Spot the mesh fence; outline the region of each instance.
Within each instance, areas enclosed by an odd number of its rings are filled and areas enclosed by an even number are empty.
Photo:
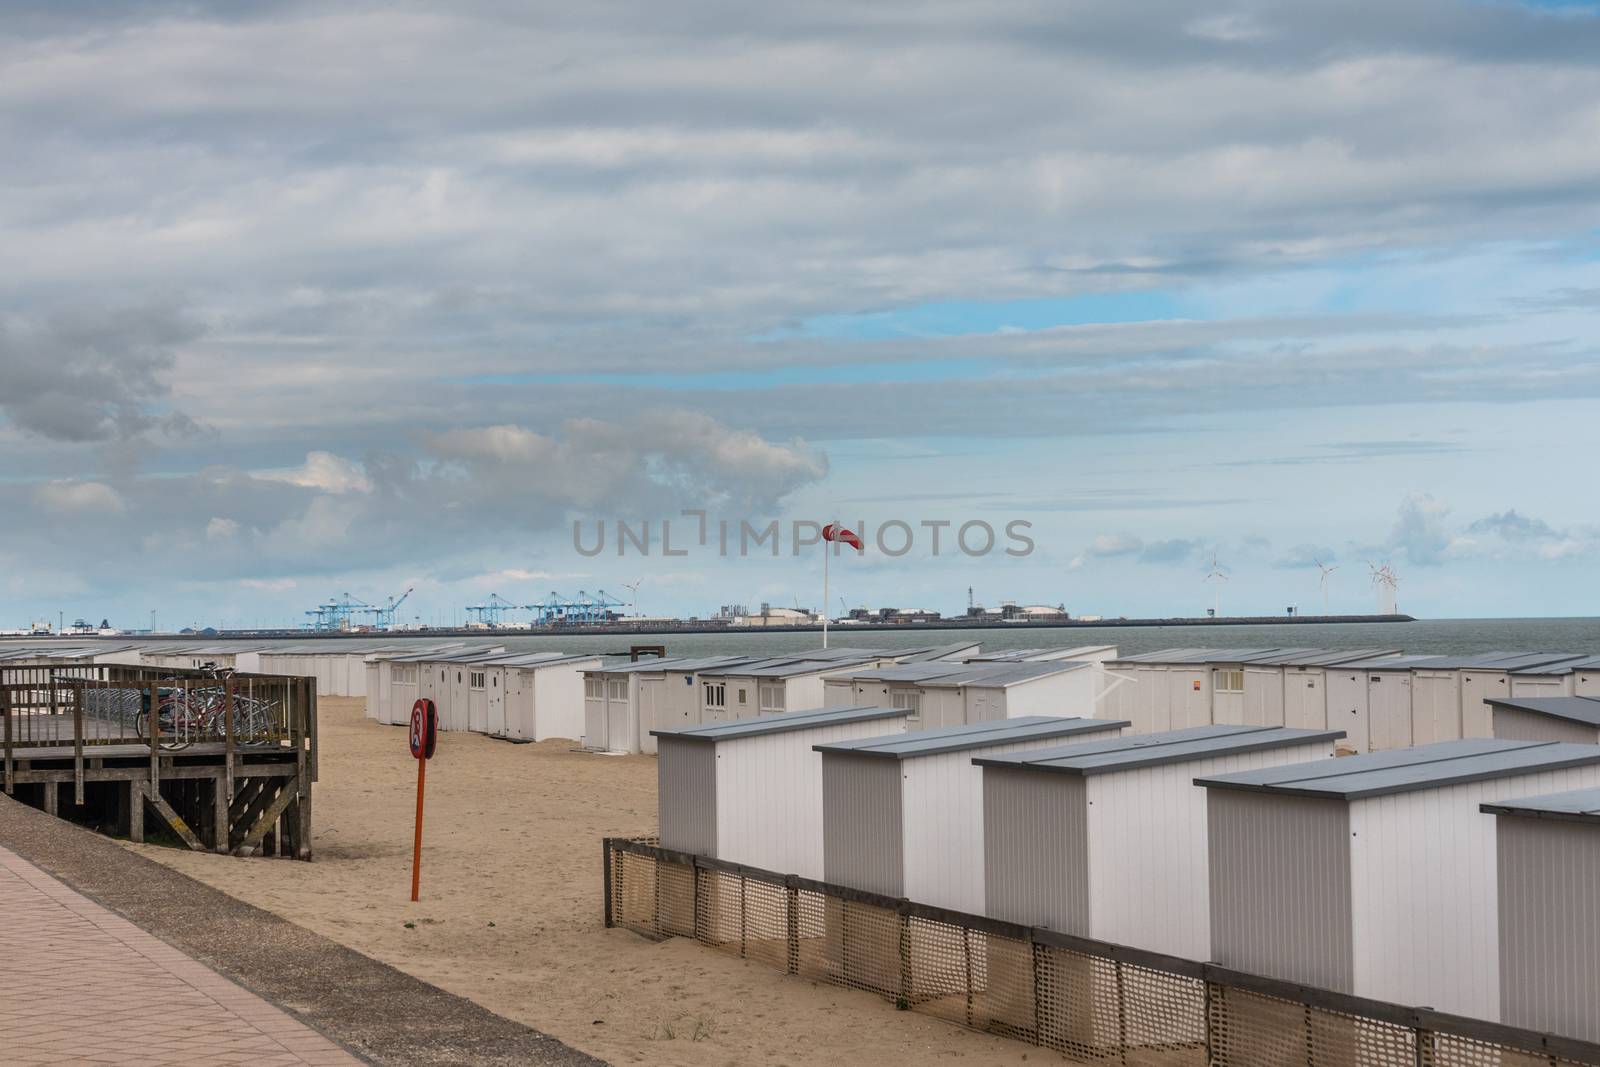
[[[714,949],[810,979],[873,993],[900,1007],[1053,1050],[1074,1062],[1157,1067],[1368,1067],[1554,1067],[1600,1063],[1600,1046],[1231,972],[1211,965],[1146,953],[662,849],[650,841],[609,839],[605,842],[606,922],[653,938],[690,937]]]

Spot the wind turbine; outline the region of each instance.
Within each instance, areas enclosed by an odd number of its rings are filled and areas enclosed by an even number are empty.
[[[1371,581],[1377,593],[1377,605],[1379,614],[1395,614],[1397,610],[1396,597],[1398,578],[1389,562],[1379,566],[1368,561],[1369,569],[1371,573]]]
[[[1314,560],[1321,573],[1320,582],[1324,606],[1324,616],[1329,616],[1328,587],[1330,574],[1338,569],[1337,565],[1324,565],[1318,560]]]
[[[1228,575],[1220,566],[1214,552],[1211,564],[1212,569],[1202,581],[1209,582],[1216,581],[1213,617],[1220,617],[1220,595],[1222,584],[1228,580]]]
[[[1393,568],[1388,562],[1382,569],[1382,583],[1387,588],[1389,613],[1394,614],[1398,613],[1397,590],[1399,579]]]
[[[623,587],[631,591],[632,602],[632,614],[636,617],[638,616],[637,605],[637,590],[644,580],[641,576],[641,578],[632,583],[622,583]]]

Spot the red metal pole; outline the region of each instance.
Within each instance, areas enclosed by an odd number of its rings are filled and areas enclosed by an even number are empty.
[[[420,873],[420,863],[423,823],[423,810],[426,758],[418,758],[417,805],[416,809],[411,899],[414,903],[419,900]]]

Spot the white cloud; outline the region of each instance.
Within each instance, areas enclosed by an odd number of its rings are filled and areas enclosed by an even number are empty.
[[[248,589],[269,592],[283,592],[295,589],[300,584],[293,578],[278,578],[276,579],[242,579],[239,584]]]
[[[123,496],[110,486],[99,482],[67,481],[54,481],[39,486],[35,491],[35,497],[43,510],[60,515],[89,514],[115,515],[123,513],[127,506]]]
[[[259,476],[269,480],[276,480],[333,494],[356,493],[370,493],[373,487],[360,465],[325,451],[313,451],[306,454],[305,462],[301,467],[285,471],[262,472]]]
[[[231,519],[219,517],[214,517],[208,521],[205,530],[205,536],[208,541],[221,542],[229,541],[236,537],[241,529],[239,523]]]
[[[1087,554],[1094,556],[1107,557],[1132,554],[1139,551],[1143,546],[1142,540],[1130,534],[1119,533],[1098,535],[1086,549]]]

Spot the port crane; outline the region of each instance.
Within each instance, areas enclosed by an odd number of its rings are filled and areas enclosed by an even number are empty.
[[[395,621],[395,611],[408,599],[415,587],[408,587],[398,597],[390,596],[384,604],[368,606],[358,611],[363,614],[370,614],[373,618],[373,627],[380,629],[387,629],[393,626]]]
[[[594,595],[583,589],[571,598],[553,590],[543,599],[529,604],[518,604],[498,594],[491,594],[484,603],[467,607],[466,611],[490,628],[502,626],[508,613],[519,611],[533,612],[533,625],[546,626],[568,623],[594,623],[608,621],[611,617],[611,609],[625,606],[627,602],[599,589]]]
[[[524,609],[526,605],[518,605],[496,593],[491,593],[484,603],[469,606],[465,609],[469,615],[476,616],[479,622],[490,628],[500,627],[507,612]]]
[[[349,630],[352,616],[363,611],[372,610],[372,606],[352,597],[347,591],[339,598],[333,598],[304,613],[314,618],[313,629],[321,631]]]

